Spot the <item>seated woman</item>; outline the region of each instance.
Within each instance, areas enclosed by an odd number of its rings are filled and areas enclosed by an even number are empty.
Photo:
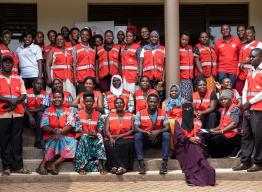
[[[136,108],[136,112],[140,111],[141,110],[146,108],[147,104],[147,96],[152,93],[158,94],[156,90],[154,89],[150,89],[150,82],[148,77],[146,76],[142,76],[140,80],[140,89],[136,90],[134,94],[135,104]]]
[[[54,92],[57,91],[62,91],[64,95],[63,106],[67,108],[68,106],[69,108],[69,104],[73,101],[73,97],[72,97],[71,93],[63,90],[63,83],[60,79],[56,78],[52,80],[51,87],[52,91],[48,96],[47,94],[43,100],[43,105],[44,105],[48,107],[52,105],[54,96]]]
[[[100,91],[94,90],[96,85],[95,84],[95,79],[89,76],[85,78],[84,82],[84,86],[86,91],[93,91],[94,95],[94,103],[93,108],[94,108],[98,111],[103,112],[103,96]],[[70,105],[71,107],[75,107],[79,109],[79,110],[84,109],[85,106],[83,98],[84,92],[81,92],[76,98]]]
[[[217,104],[217,97],[215,92],[207,89],[207,83],[205,79],[203,78],[199,78],[196,83],[197,87],[197,91],[193,93],[193,103],[196,117],[200,119],[201,119],[203,126],[202,128],[205,129],[210,129],[216,126],[216,117],[217,115],[215,111]]]
[[[182,118],[182,104],[186,102],[186,100],[185,99],[181,97],[179,85],[173,84],[170,88],[170,95],[162,104],[162,111],[166,113],[167,114],[170,125],[170,137],[171,135],[170,146],[171,150],[174,151],[174,129],[175,121],[181,118]]]
[[[66,159],[74,158],[77,142],[74,136],[71,131],[75,123],[74,115],[70,109],[63,106],[64,99],[64,95],[62,91],[55,90],[54,93],[54,97],[52,101],[52,106],[46,109],[42,117],[41,126],[43,133],[45,152],[44,157],[38,168],[37,167],[36,172],[42,175],[46,175],[48,171],[49,172],[54,175],[56,175],[60,172],[58,170],[58,166]],[[59,157],[52,162],[52,164],[50,161],[54,159],[55,155]],[[47,165],[48,161],[50,164]]]
[[[93,105],[95,101],[93,92],[85,92],[83,95],[83,101],[85,105],[85,109],[78,111],[76,124],[77,130],[81,130],[75,136],[80,139],[78,143],[76,152],[75,157],[75,169],[79,174],[83,175],[87,172],[100,172],[101,174],[105,174],[104,167],[106,160],[105,148],[104,147],[103,138],[101,134],[103,131],[103,119],[100,112],[94,110]]]
[[[123,88],[123,81],[120,75],[114,75],[111,80],[111,82],[110,91],[104,93],[104,111],[106,115],[110,113],[110,112],[114,112],[116,111],[115,107],[114,102],[116,98],[122,98],[124,101],[124,110],[130,112],[131,114],[134,110],[134,101],[132,93],[128,91]]]
[[[133,121],[133,113],[125,112],[124,107],[124,99],[118,98],[114,101],[116,112],[110,113],[106,119],[105,126],[106,137],[105,142],[105,146],[107,159],[107,163],[108,169],[112,174],[116,174],[120,175],[125,173],[129,170],[133,170],[134,148],[134,138],[133,134],[134,130]]]
[[[194,117],[194,111],[193,107],[191,103],[186,103],[182,105],[182,119],[181,119],[175,123],[175,134],[174,138],[175,152],[176,157],[185,176],[186,181],[188,185],[193,186],[211,186],[215,185],[215,169],[209,165],[209,164],[203,153],[203,140],[200,135],[199,132],[201,125],[201,121]]]
[[[211,157],[226,157],[232,153],[237,149],[239,150],[240,149],[241,141],[241,137],[237,130],[239,122],[240,112],[239,108],[232,103],[232,100],[234,96],[231,90],[226,89],[222,91],[220,98],[221,103],[223,107],[223,109],[221,115],[220,122],[219,126],[213,129],[210,129],[210,132],[211,136],[206,138],[208,150]]]
[[[218,82],[216,86],[218,90],[217,95],[217,97],[220,101],[221,94],[223,90],[228,89],[232,91],[234,95],[233,100],[232,98],[232,103],[238,107],[240,109],[241,109],[242,103],[242,99],[240,95],[236,89],[232,89],[232,83],[230,78],[224,78],[221,83],[220,85]],[[221,102],[220,105],[222,105]]]

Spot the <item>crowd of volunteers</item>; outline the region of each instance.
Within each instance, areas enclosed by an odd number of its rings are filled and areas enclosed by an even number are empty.
[[[148,169],[144,160],[144,150],[150,148],[161,148],[162,158],[159,174],[168,174],[168,158],[177,159],[184,174],[187,184],[191,186],[215,185],[215,169],[208,163],[207,158],[235,158],[240,157],[240,162],[233,170],[246,170],[250,172],[262,170],[262,42],[255,39],[255,28],[243,26],[237,28],[238,37],[231,36],[231,26],[224,24],[221,28],[222,38],[216,41],[213,48],[209,43],[209,35],[206,31],[199,34],[199,44],[190,45],[190,34],[184,31],[180,36],[180,84],[173,84],[169,87],[165,87],[165,75],[168,70],[165,66],[165,48],[160,41],[160,34],[155,30],[150,31],[148,27],[142,27],[139,34],[135,26],[129,26],[126,31],[118,31],[116,40],[112,31],[108,30],[103,35],[93,35],[90,28],[83,29],[63,27],[59,33],[54,30],[49,30],[46,37],[41,31],[35,33],[25,32],[22,37],[20,46],[14,51],[8,47],[12,38],[12,32],[3,30],[0,37],[0,56],[1,60],[0,83],[0,147],[3,170],[2,176],[7,176],[13,173],[30,174],[31,172],[23,168],[22,147],[22,135],[24,127],[32,128],[35,133],[34,147],[44,149],[44,157],[35,171],[42,175],[59,174],[59,167],[66,159],[72,159],[75,171],[82,175],[92,172],[109,173],[120,175],[133,170],[134,158],[138,161],[138,174],[146,174]],[[49,39],[49,44],[45,44],[45,38]]]

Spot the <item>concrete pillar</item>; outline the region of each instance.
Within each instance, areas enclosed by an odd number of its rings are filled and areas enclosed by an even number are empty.
[[[180,79],[179,57],[179,0],[165,0],[165,27],[166,57],[166,92],[168,95],[170,85],[173,83],[179,83]]]

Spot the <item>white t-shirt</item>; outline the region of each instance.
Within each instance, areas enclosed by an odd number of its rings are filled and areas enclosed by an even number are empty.
[[[20,76],[23,78],[33,78],[38,77],[39,72],[38,65],[37,61],[43,59],[42,55],[42,51],[40,47],[39,46],[32,43],[31,45],[25,48],[24,45],[19,46],[16,50],[17,55],[19,59]]]
[[[144,54],[145,50],[144,47],[141,51],[140,56],[140,58],[144,58]],[[157,50],[155,50],[153,50],[152,53],[153,57],[156,51]],[[164,51],[165,51],[165,50],[164,49]]]

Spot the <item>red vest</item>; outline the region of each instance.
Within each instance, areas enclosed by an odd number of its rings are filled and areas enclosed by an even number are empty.
[[[182,107],[175,107],[171,110],[166,112],[165,109],[166,111],[166,104],[167,98],[164,102],[163,100],[162,107],[163,114],[164,113],[166,113],[169,119],[177,119],[182,118]]]
[[[221,115],[219,128],[222,130],[226,127],[231,123],[231,116],[230,116],[232,108],[236,105],[232,104],[227,111],[225,110],[227,109],[223,108]],[[236,129],[229,131],[225,133],[224,134],[225,137],[230,138],[235,137],[233,136],[237,135],[238,131],[237,133],[237,129]]]
[[[250,70],[247,77],[248,88],[247,95],[247,101],[248,101],[254,97],[256,95],[262,91],[262,69],[258,68],[256,69],[257,73],[255,77],[256,78],[252,78],[252,74],[253,72],[254,71]],[[251,105],[251,110],[255,110],[262,111],[262,101],[260,101]]]
[[[163,123],[165,116],[165,112],[164,114],[160,108],[157,111],[157,120],[155,124],[153,124],[150,118],[148,113],[148,109],[144,109],[140,111],[141,119],[140,123],[141,129],[145,130],[146,131],[159,130],[163,128]]]
[[[111,91],[107,91],[109,92],[106,92],[106,96],[108,101],[108,107],[109,111],[114,112],[115,112],[115,109],[114,102],[117,97],[118,96],[113,95]],[[120,95],[120,99],[121,97],[124,101],[125,105],[125,109],[129,108],[128,107],[128,104],[130,92],[126,90],[123,90],[122,94]]]
[[[49,45],[45,45],[43,49],[44,49],[44,53],[43,58],[46,59],[47,59],[47,57],[51,49],[55,47],[50,46],[52,45],[50,43]]]
[[[55,128],[62,129],[66,126],[67,122],[67,119],[70,113],[72,113],[71,109],[67,108],[63,108],[63,112],[61,116],[58,118],[57,116],[56,109],[53,105],[46,110],[48,111],[49,125],[50,128],[55,129]],[[50,134],[44,133],[44,140],[47,140],[52,137],[52,134]],[[74,137],[73,133],[70,131],[65,135],[69,137]]]
[[[53,62],[51,68],[51,77],[54,78],[58,78],[62,80],[62,81],[66,81],[68,78],[72,83],[73,77],[73,72],[72,68],[73,62],[72,50],[65,49],[65,52],[62,52],[60,49],[56,48],[52,48],[53,54]]]
[[[253,49],[257,47],[257,45],[261,42],[257,40],[254,41],[247,46],[247,45],[242,46],[242,47],[239,53],[239,67],[240,65],[240,64],[248,60],[249,58],[250,53],[252,50]],[[252,68],[252,65],[250,64],[244,64],[243,66],[243,70],[238,69],[240,70],[239,71],[238,78],[241,80],[245,81],[247,77],[248,71],[248,70]]]
[[[121,53],[122,69],[122,74],[123,78],[125,78],[128,83],[135,83],[137,80],[138,66],[138,62],[136,56],[136,52],[139,47],[140,47],[139,45],[134,43],[126,50],[125,48],[121,49]]]
[[[70,106],[68,106],[69,102],[68,104],[68,99],[71,94],[69,92],[65,91],[63,91],[64,95],[64,99],[63,106],[66,108]],[[51,103],[53,99],[53,95],[54,96],[52,92],[49,94],[50,99],[51,97]]]
[[[122,122],[120,122],[120,118],[118,117],[117,113],[113,112],[114,113],[110,113],[108,117],[109,121],[109,130],[111,135],[117,135],[125,133],[132,129],[132,122],[133,114],[131,113],[125,112],[123,118]],[[132,138],[134,137],[133,135],[129,135],[129,136],[124,137],[124,139],[128,138]]]
[[[43,100],[46,94],[46,91],[42,90],[41,91],[38,95],[35,95],[33,88],[29,88],[31,89],[27,89],[27,100],[26,105],[29,110],[31,110],[36,109],[40,107]]]
[[[120,48],[119,45],[115,44],[114,44],[112,49],[110,51],[106,51],[104,48],[104,45],[98,47],[98,52],[97,52],[99,59],[99,64],[98,62],[99,68],[99,79],[101,79],[108,75],[109,74],[112,76],[119,74],[119,52]]]
[[[81,132],[76,134],[76,138],[80,138],[84,133],[87,133],[91,131],[98,131],[97,129],[98,119],[99,121],[100,112],[93,110],[92,113],[92,118],[90,119],[89,120],[85,110],[80,110],[79,112],[78,110],[78,115],[82,126],[82,130]]]
[[[147,108],[147,97],[144,97],[143,93],[141,89],[139,89],[135,91],[134,95],[136,108],[136,112],[137,112],[143,109]],[[149,89],[147,92],[147,96],[154,93],[155,94],[157,94],[157,91],[154,89]]]
[[[194,118],[193,127],[194,128],[190,131],[186,131],[188,130],[183,129],[183,127],[181,127],[185,136],[189,138],[198,136],[201,128],[202,124],[201,120],[200,120],[196,118]],[[178,121],[181,126],[182,124],[182,118],[179,118]]]
[[[210,77],[211,75],[216,76],[217,74],[217,58],[215,50],[211,47],[205,48],[200,43],[195,46],[199,49],[200,54],[199,57],[200,63],[202,67],[204,76],[206,77]],[[195,77],[199,77],[200,75],[199,71],[196,68],[195,70]]]
[[[194,108],[195,110],[204,111],[210,107],[211,103],[211,99],[210,99],[212,91],[208,90],[207,91],[204,98],[201,99],[199,94],[198,92],[194,92],[193,95],[193,102]]]
[[[192,46],[189,46],[189,45],[185,48],[180,48],[180,78],[181,80],[185,80],[191,78],[193,78],[194,60],[194,54],[192,50]]]
[[[83,82],[86,77],[88,76],[95,77],[95,59],[96,55],[95,50],[90,47],[86,48],[80,43],[76,45],[75,44],[76,58],[76,77],[78,82]]]
[[[96,108],[98,105],[98,98],[101,93],[100,91],[94,91],[96,90],[93,91],[94,97],[94,101],[93,108]],[[85,103],[84,105],[83,98],[84,92],[80,93],[80,103],[79,103],[82,108],[85,108]]]
[[[18,58],[14,52],[10,49],[5,46],[4,44],[0,44],[1,59],[2,58],[5,56],[9,56],[13,58],[14,64],[13,62],[12,74],[14,75],[18,75],[19,62]]]
[[[0,96],[10,98],[19,98],[17,97],[21,96],[21,80],[20,76],[15,75],[11,75],[10,78],[10,84],[8,84],[8,83],[4,76],[0,72]],[[24,108],[22,102],[18,103],[15,109],[14,108],[14,112],[21,114],[24,114]],[[7,102],[0,102],[0,114],[2,114],[8,112],[7,110],[3,108],[6,103],[7,105]]]
[[[152,50],[144,50],[144,54],[143,71],[143,76],[147,76],[150,80],[154,79],[154,78],[158,80],[162,80],[163,76],[165,61],[165,47],[160,45],[155,51],[154,55],[153,56]]]

